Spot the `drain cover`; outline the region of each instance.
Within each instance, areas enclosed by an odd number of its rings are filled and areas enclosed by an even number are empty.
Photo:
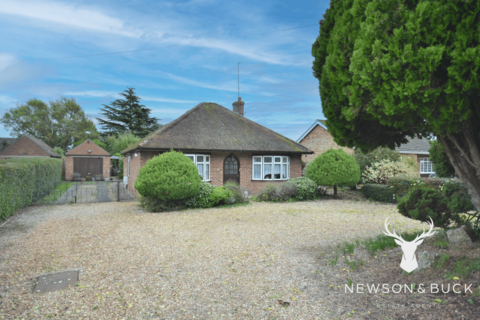
[[[79,270],[68,270],[70,271],[65,271],[37,276],[34,280],[34,284],[33,293],[41,293],[59,290],[64,289],[70,286],[74,286],[79,279]]]

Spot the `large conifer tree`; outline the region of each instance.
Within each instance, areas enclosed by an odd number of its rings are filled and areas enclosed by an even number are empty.
[[[480,2],[471,0],[458,1],[440,0],[435,1],[415,0],[332,0],[320,24],[320,34],[313,46],[312,53],[315,58],[313,67],[314,75],[318,78],[323,112],[327,119],[327,126],[335,141],[342,146],[355,147],[367,150],[382,146],[393,148],[407,141],[406,137],[435,135],[451,162],[457,174],[467,185],[472,197],[472,202],[480,212]]]
[[[144,137],[150,133],[152,129],[156,127],[158,119],[150,116],[151,109],[148,108],[140,104],[140,99],[135,93],[133,88],[128,87],[125,91],[119,94],[125,98],[123,99],[118,99],[110,103],[110,105],[102,105],[106,108],[100,108],[104,112],[99,113],[104,116],[105,119],[97,118],[104,131],[101,136],[106,136],[113,135],[118,136],[118,134],[127,131],[139,137]]]

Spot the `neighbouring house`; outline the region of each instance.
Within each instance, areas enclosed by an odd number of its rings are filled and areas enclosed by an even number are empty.
[[[78,172],[81,178],[85,178],[87,176],[94,177],[101,174],[105,178],[109,178],[111,174],[111,157],[110,153],[106,151],[89,139],[88,139],[65,154],[65,180],[73,180],[73,173]]]
[[[16,140],[6,148],[0,152],[0,158],[13,157],[42,157],[61,158],[61,156],[54,152],[52,148],[46,144],[43,140],[37,138],[29,135],[24,135]]]
[[[429,152],[430,147],[429,140],[425,139],[413,138],[408,138],[409,142],[405,143],[395,149],[401,154],[402,159],[405,158],[412,158],[416,163],[421,177],[428,177],[430,174],[435,173],[433,164],[428,157],[430,157]]]
[[[342,149],[349,154],[353,154],[354,150],[346,147],[342,147],[335,143],[332,136],[328,131],[325,120],[321,120],[317,119],[308,129],[296,142],[306,147],[315,153],[311,155],[302,155],[302,161],[307,162],[314,160],[318,156],[324,152],[332,148],[335,149]]]
[[[201,103],[170,123],[157,130],[121,152],[124,157],[124,178],[130,190],[136,194],[134,186],[140,169],[153,157],[172,149],[182,152],[195,163],[203,180],[220,187],[227,181],[232,180],[238,183],[252,194],[256,194],[268,184],[284,182],[291,178],[300,177],[302,168],[301,159],[302,154],[313,154],[309,149],[263,126],[244,117],[244,103],[240,99],[233,103],[233,111],[215,103]]]
[[[4,138],[0,137],[0,155],[1,153],[1,152],[12,144],[18,139],[14,138]]]

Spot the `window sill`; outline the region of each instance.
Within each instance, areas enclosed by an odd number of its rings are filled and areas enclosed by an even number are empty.
[[[285,178],[287,179],[264,179],[266,180],[258,179],[253,179],[250,181],[265,181],[269,182],[276,181],[287,181],[291,179],[289,178]]]

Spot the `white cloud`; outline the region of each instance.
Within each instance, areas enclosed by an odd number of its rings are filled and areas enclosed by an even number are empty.
[[[197,103],[197,101],[189,100],[182,100],[165,98],[153,97],[146,97],[142,96],[141,99],[147,101],[167,102],[170,103]]]
[[[17,102],[18,100],[10,96],[6,95],[0,95],[0,105],[11,105]]]
[[[29,1],[7,0],[3,0],[0,9],[0,14],[3,14],[36,19],[58,24],[66,25],[71,27],[116,34],[129,37],[140,37],[142,32],[125,27],[125,22],[118,18],[112,17],[92,8],[79,8],[73,5],[50,1]]]
[[[0,53],[0,71],[3,70],[10,65],[11,65],[17,62],[16,56],[10,53]]]
[[[119,94],[115,92],[103,91],[88,91],[74,92],[71,91],[63,93],[68,96],[82,96],[101,97],[111,96],[114,97],[120,97],[120,95]]]

